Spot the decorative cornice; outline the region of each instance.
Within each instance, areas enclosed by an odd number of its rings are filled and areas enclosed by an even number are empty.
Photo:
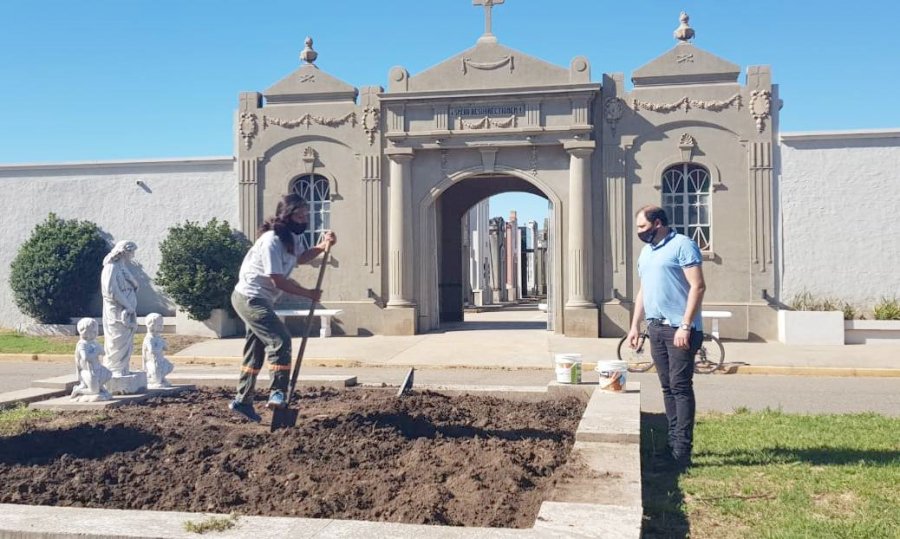
[[[493,118],[486,116],[476,121],[467,121],[458,116],[457,120],[459,129],[475,130],[497,128],[505,128],[516,127],[516,115],[511,115],[510,117],[502,119]]]
[[[334,128],[341,126],[348,123],[355,127],[357,124],[357,116],[355,112],[351,112],[342,117],[331,118],[318,116],[314,116],[308,113],[294,120],[285,120],[275,117],[263,116],[263,129],[267,129],[270,126],[277,126],[290,129],[304,125],[309,129],[313,124]]]
[[[760,134],[765,130],[765,119],[769,117],[771,112],[771,91],[767,90],[754,90],[751,94],[749,109],[756,122],[757,129]]]
[[[780,138],[784,143],[826,140],[844,140],[867,139],[896,139],[900,138],[900,129],[874,129],[870,130],[850,130],[803,132],[784,132],[780,133]]]
[[[252,113],[243,112],[240,116],[239,125],[239,133],[244,142],[245,149],[249,150],[251,147],[253,138],[257,135],[259,130],[257,116]]]
[[[717,101],[704,101],[692,99],[686,96],[674,103],[656,103],[641,101],[637,99],[633,99],[633,107],[636,112],[642,109],[665,114],[673,112],[681,108],[687,113],[691,108],[695,108],[717,112],[722,111],[735,105],[739,110],[742,105],[742,99],[740,94],[736,94],[727,100]]]
[[[496,61],[490,62],[475,62],[467,57],[463,57],[461,61],[461,69],[464,74],[468,74],[468,68],[472,68],[482,70],[491,70],[496,69],[505,65],[509,65],[509,73],[514,71],[514,55],[508,55]]]

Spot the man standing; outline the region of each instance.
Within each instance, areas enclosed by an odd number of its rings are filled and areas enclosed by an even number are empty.
[[[664,469],[684,469],[690,467],[695,413],[695,400],[692,381],[695,355],[702,343],[702,329],[701,306],[705,288],[700,250],[693,240],[670,229],[665,211],[658,206],[645,206],[636,213],[637,236],[647,244],[642,250],[638,260],[638,270],[641,286],[635,300],[635,307],[628,339],[631,348],[637,347],[642,317],[647,319],[651,353],[662,388],[668,425],[668,445],[656,467]]]
[[[304,251],[300,237],[306,230],[309,220],[307,202],[296,193],[283,196],[277,206],[275,216],[265,221],[261,227],[259,237],[244,258],[239,274],[239,279],[231,298],[234,309],[247,326],[242,366],[235,398],[228,406],[232,411],[253,421],[260,421],[260,417],[253,409],[253,397],[257,376],[262,368],[264,359],[268,357],[271,380],[270,396],[266,405],[270,409],[287,407],[291,363],[291,336],[284,324],[275,313],[274,304],[279,291],[305,297],[315,302],[319,301],[321,291],[306,289],[289,277],[296,265],[308,263],[324,252],[327,245],[336,243],[336,235],[330,231],[324,232],[320,244]]]

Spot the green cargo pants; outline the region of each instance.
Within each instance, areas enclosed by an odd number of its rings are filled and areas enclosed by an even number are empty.
[[[265,299],[248,297],[234,291],[231,298],[233,307],[246,326],[246,338],[243,354],[243,361],[237,389],[236,400],[246,403],[252,403],[256,380],[264,362],[264,356],[268,357],[271,380],[271,390],[280,390],[286,393],[288,389],[291,365],[291,338],[286,326],[275,313],[273,304]]]

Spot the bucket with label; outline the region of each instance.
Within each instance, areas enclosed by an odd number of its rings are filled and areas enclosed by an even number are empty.
[[[567,354],[556,354],[555,358],[556,382],[577,384],[581,383],[582,365],[582,359],[580,354],[571,353]]]
[[[612,361],[602,361],[598,363],[595,369],[598,373],[599,377],[599,386],[602,390],[618,392],[625,391],[627,375],[627,363],[623,361],[614,360]]]

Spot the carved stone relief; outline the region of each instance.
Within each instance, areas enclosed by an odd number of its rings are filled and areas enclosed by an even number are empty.
[[[460,117],[457,118],[457,123],[460,130],[468,129],[469,130],[476,130],[496,128],[505,128],[516,127],[516,116],[512,115],[507,118],[499,119],[486,116],[476,121],[468,121],[464,120]]]
[[[742,105],[741,94],[736,94],[727,100],[717,101],[704,101],[692,99],[686,96],[674,103],[656,103],[641,101],[637,99],[633,99],[633,107],[636,112],[642,109],[665,114],[673,112],[683,107],[686,114],[692,107],[715,112],[719,112],[735,105],[739,110]]]
[[[317,153],[314,148],[310,147],[306,147],[304,150],[301,158],[304,164],[304,168],[307,174],[312,174],[314,170],[317,157]]]
[[[239,132],[247,150],[251,149],[253,138],[257,135],[259,130],[258,125],[258,121],[256,115],[252,113],[243,112],[240,117],[239,128]]]
[[[364,109],[362,117],[362,127],[364,132],[368,138],[370,146],[374,144],[375,136],[379,129],[380,111],[379,109],[370,105]]]
[[[294,120],[285,120],[273,117],[263,116],[263,129],[267,129],[270,126],[277,126],[290,129],[305,125],[308,129],[313,125],[320,125],[333,128],[341,126],[348,123],[355,127],[357,124],[357,116],[355,111],[341,117],[327,117],[315,116],[308,113]]]
[[[492,62],[475,62],[467,57],[463,57],[461,61],[461,69],[464,74],[467,74],[469,68],[481,70],[493,70],[505,66],[509,66],[509,73],[514,71],[514,55],[509,55]]]
[[[696,146],[696,142],[694,138],[688,133],[683,133],[681,137],[678,145],[682,156],[682,161],[689,162],[692,160],[693,151]]]
[[[758,132],[761,133],[765,130],[765,119],[769,117],[771,112],[771,92],[767,90],[754,90],[751,94],[749,109],[756,122]]]
[[[611,97],[604,100],[605,121],[610,124],[611,132],[615,134],[618,121],[621,119],[626,107],[625,103],[619,97]]]

